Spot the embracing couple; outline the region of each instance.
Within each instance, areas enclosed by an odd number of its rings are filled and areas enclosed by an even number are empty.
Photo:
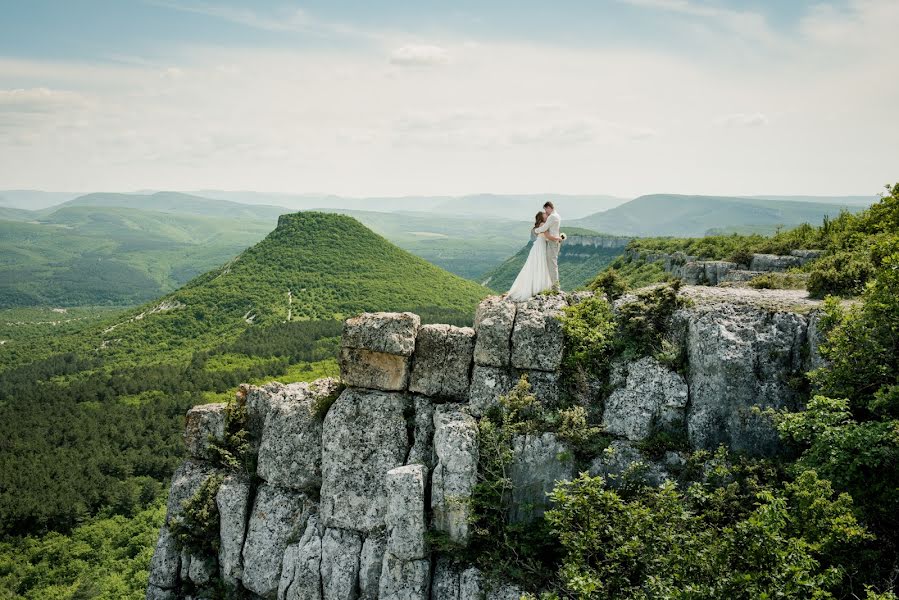
[[[512,285],[507,295],[508,299],[518,302],[526,300],[547,289],[559,291],[558,259],[561,242],[565,237],[560,231],[561,219],[552,202],[546,202],[543,207],[544,210],[537,213],[532,231],[537,236],[532,246],[525,264]]]

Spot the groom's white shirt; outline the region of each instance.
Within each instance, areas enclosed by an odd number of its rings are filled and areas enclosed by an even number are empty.
[[[548,231],[553,236],[558,237],[560,234],[560,226],[561,218],[558,213],[554,211],[541,226],[537,227],[534,231],[539,234]]]

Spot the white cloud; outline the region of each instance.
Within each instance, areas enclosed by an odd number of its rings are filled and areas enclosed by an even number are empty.
[[[85,104],[85,98],[79,94],[70,91],[49,89],[42,87],[37,88],[4,90],[0,89],[0,112],[45,113],[72,106],[81,106]]]
[[[389,59],[392,64],[400,66],[411,67],[426,67],[444,65],[450,62],[449,52],[445,49],[439,46],[419,44],[408,44],[395,49],[391,54]]]
[[[768,125],[768,118],[762,113],[757,112],[755,113],[736,113],[719,116],[713,121],[715,125],[726,127],[756,127]]]

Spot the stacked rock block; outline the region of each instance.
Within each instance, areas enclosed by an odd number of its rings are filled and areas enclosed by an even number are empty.
[[[166,515],[151,565],[147,599],[211,598],[222,585],[235,597],[272,600],[324,599],[518,599],[518,589],[485,581],[476,568],[451,562],[428,547],[426,532],[432,530],[463,546],[471,540],[469,500],[478,478],[478,420],[525,374],[542,403],[551,407],[560,400],[559,379],[564,343],[559,317],[563,307],[581,300],[584,294],[563,294],[514,303],[490,297],[477,308],[474,328],[422,324],[412,313],[370,313],[346,321],[340,349],[341,384],[331,379],[285,385],[241,386],[238,397],[246,408],[249,439],[256,456],[254,473],[235,473],[214,465],[211,444],[225,438],[226,412],[222,403],[195,407],[186,417],[185,441],[189,457],[173,476]],[[720,443],[755,454],[771,454],[778,448],[773,430],[752,413],[752,406],[794,407],[798,398],[789,380],[817,363],[815,318],[798,312],[762,308],[725,295],[737,293],[721,288],[691,288],[691,294],[719,294],[675,313],[669,334],[687,358],[687,369],[679,374],[651,356],[613,365],[610,390],[589,400],[603,409],[603,426],[614,439],[611,452],[604,452],[589,463],[590,474],[616,475],[643,458],[636,445],[659,430],[685,436],[693,448],[714,448]],[[516,436],[509,474],[513,484],[510,520],[521,523],[538,517],[547,509],[547,494],[556,483],[576,475],[571,450],[552,432]],[[214,496],[219,516],[215,555],[195,555],[179,549],[171,528],[182,515],[182,502],[195,494],[212,476],[222,480]],[[670,451],[661,462],[650,463],[644,474],[651,483],[661,483],[684,459]]]

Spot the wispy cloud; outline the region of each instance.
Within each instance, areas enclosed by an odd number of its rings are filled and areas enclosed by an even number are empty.
[[[426,67],[444,65],[450,63],[450,54],[446,49],[438,46],[422,44],[408,44],[395,49],[391,54],[389,59],[391,63],[399,66],[420,67]]]

